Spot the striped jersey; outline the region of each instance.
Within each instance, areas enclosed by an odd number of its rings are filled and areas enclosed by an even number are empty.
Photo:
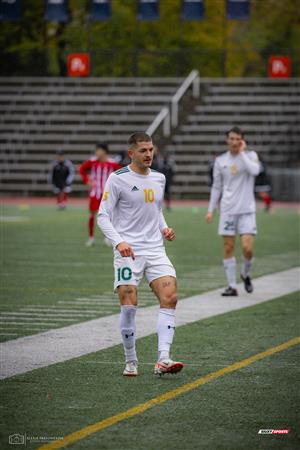
[[[97,222],[104,235],[110,240],[115,248],[119,243],[124,242],[130,244],[137,255],[147,255],[155,253],[164,249],[162,231],[167,225],[162,212],[165,184],[165,176],[161,173],[149,169],[148,175],[144,175],[137,173],[130,168],[130,166],[126,166],[110,175],[105,186],[105,190],[99,210]]]
[[[90,190],[89,195],[92,198],[101,199],[104,191],[104,187],[107,180],[110,174],[116,170],[117,170],[123,167],[121,165],[113,161],[108,160],[104,162],[100,162],[97,158],[94,157],[87,161],[86,161],[80,166],[79,170],[82,180],[86,185],[90,181],[93,185]]]

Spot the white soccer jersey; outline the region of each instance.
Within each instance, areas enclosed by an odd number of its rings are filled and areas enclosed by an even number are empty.
[[[110,240],[115,248],[119,243],[124,241],[132,246],[136,255],[146,255],[164,249],[162,230],[167,227],[162,211],[165,183],[165,176],[161,173],[149,169],[149,175],[142,175],[132,171],[128,166],[111,174],[107,181],[99,210],[97,222],[104,235]]]
[[[231,154],[229,151],[216,158],[214,166],[213,177],[213,185],[211,191],[210,201],[208,211],[213,212],[217,205],[221,195],[222,195],[220,208],[222,213],[239,214],[244,214],[256,211],[254,192],[254,181],[260,170],[260,164],[256,152],[252,151],[244,151],[236,155]]]

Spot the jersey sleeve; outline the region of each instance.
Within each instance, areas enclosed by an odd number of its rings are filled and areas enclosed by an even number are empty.
[[[69,172],[68,176],[66,180],[66,185],[68,185],[68,186],[72,184],[75,174],[75,171],[74,166],[70,160],[68,160],[67,159],[66,164],[68,168]]]
[[[79,171],[81,177],[83,182],[86,184],[89,182],[89,178],[88,173],[91,169],[92,165],[92,163],[89,159],[88,161],[86,161],[80,166]]]
[[[246,169],[249,174],[253,176],[257,176],[259,174],[260,170],[260,165],[258,157],[256,152],[252,151],[252,152],[245,153],[247,152],[241,152],[240,155]]]
[[[208,212],[212,213],[216,208],[222,192],[223,184],[222,174],[218,160],[216,158],[213,169],[213,182],[211,190],[210,199],[208,210]]]
[[[54,184],[53,175],[54,177],[54,172],[55,162],[53,162],[50,164],[49,171],[47,176],[47,180],[49,184]]]
[[[108,179],[106,183],[99,210],[97,218],[97,223],[99,227],[105,236],[107,238],[113,243],[114,248],[120,243],[124,241],[114,227],[111,220],[115,209],[118,203],[119,199],[119,191],[116,182],[116,176],[113,174],[111,174]]]
[[[159,228],[162,233],[163,229],[167,228],[168,226],[166,222],[163,214],[162,209],[160,209],[159,216]]]

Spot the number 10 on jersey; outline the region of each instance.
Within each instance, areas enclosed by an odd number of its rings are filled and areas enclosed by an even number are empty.
[[[144,192],[145,202],[148,203],[148,202],[152,203],[154,200],[154,191],[151,189],[145,189],[143,190]]]

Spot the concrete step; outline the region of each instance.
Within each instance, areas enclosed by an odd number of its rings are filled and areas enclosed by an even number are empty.
[[[15,96],[7,95],[0,95],[0,104],[4,105],[8,105],[12,104],[16,105],[45,104],[45,105],[58,104],[80,105],[93,104],[124,104],[147,103],[151,104],[156,103],[164,104],[170,100],[170,95],[127,95],[119,95],[113,96],[97,94],[99,95],[74,95],[70,93],[69,95],[28,95],[24,96],[20,95]]]
[[[196,106],[195,111],[197,113],[203,114],[207,113],[214,114],[237,114],[237,113],[242,114],[244,113],[249,115],[251,113],[257,115],[264,113],[268,113],[269,115],[284,114],[290,113],[291,114],[299,114],[299,105],[293,105],[288,102],[288,104],[284,104],[282,103],[276,106],[276,109],[273,108],[266,104],[260,104],[250,105],[242,104],[235,106],[230,103],[222,105],[202,104]]]
[[[14,114],[2,116],[0,119],[0,124],[17,124],[22,123],[39,125],[37,124],[59,124],[66,123],[79,124],[82,122],[89,124],[104,124],[102,123],[112,124],[118,122],[122,123],[126,122],[135,123],[139,123],[143,122],[150,123],[155,117],[156,113],[148,114],[143,113],[135,114],[102,114],[99,118],[97,115],[91,113],[89,114],[27,114],[24,118],[24,114]]]
[[[219,114],[208,115],[203,113],[189,115],[187,119],[187,124],[195,124],[199,123],[200,125],[205,124],[217,124],[221,125],[226,124],[230,124],[230,128],[234,124],[241,125],[246,124],[252,126],[257,124],[261,124],[270,125],[277,123],[291,123],[295,122],[296,114],[282,114],[270,115],[269,113],[257,115],[253,115],[241,114],[238,112],[231,114],[217,115]]]
[[[219,133],[221,132],[225,134],[228,130],[228,125],[214,124],[207,125],[196,124],[198,125],[190,124],[182,125],[179,130],[180,133],[204,133],[207,135],[213,133]],[[277,123],[278,124],[257,124],[254,128],[250,125],[245,125],[242,130],[247,134],[266,133],[279,134],[288,132],[290,128],[290,125]],[[295,129],[295,133],[300,133],[300,125],[299,130]]]

